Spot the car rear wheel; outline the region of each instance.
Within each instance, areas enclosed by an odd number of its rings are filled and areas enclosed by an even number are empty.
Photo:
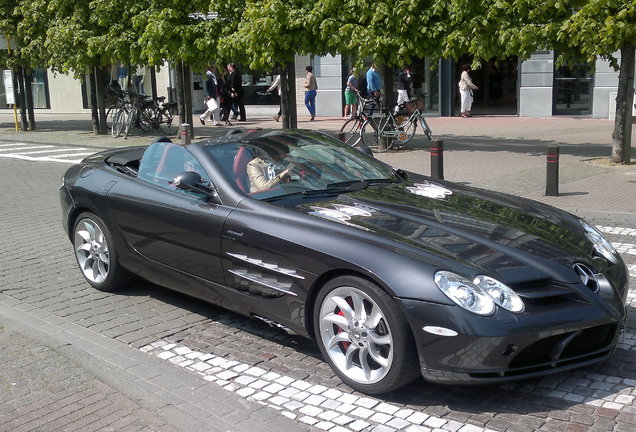
[[[396,301],[374,284],[364,279],[351,276],[344,276],[332,280],[325,285],[318,295],[314,310],[314,327],[320,350],[332,368],[347,385],[361,392],[371,394],[383,393],[402,387],[420,375],[416,348],[408,325]]]
[[[129,273],[120,266],[112,237],[105,223],[98,217],[91,213],[82,213],[78,218],[74,226],[74,235],[73,242],[77,263],[85,278],[93,287],[105,291],[113,291],[125,285],[130,279]]]

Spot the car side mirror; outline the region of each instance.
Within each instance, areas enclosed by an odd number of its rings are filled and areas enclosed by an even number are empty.
[[[205,194],[209,198],[217,199],[218,195],[215,189],[203,184],[203,180],[200,174],[194,171],[186,171],[179,174],[173,179],[172,184],[174,186],[178,189],[185,191]]]

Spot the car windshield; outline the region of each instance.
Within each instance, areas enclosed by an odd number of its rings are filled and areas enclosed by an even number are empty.
[[[308,131],[299,131],[289,132],[271,131],[248,137],[243,141],[214,144],[204,147],[230,181],[241,191],[255,199],[272,201],[292,196],[312,196],[324,194],[338,194],[363,189],[375,184],[396,182],[400,181],[391,168],[367,155],[335,139],[318,132]]]

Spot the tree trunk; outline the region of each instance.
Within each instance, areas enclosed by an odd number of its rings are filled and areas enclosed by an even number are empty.
[[[35,120],[33,98],[32,84],[33,80],[33,75],[31,69],[24,69],[25,95],[25,103],[27,111],[28,119],[29,130],[31,131],[35,130],[36,126]]]
[[[90,97],[91,117],[93,134],[98,136],[100,132],[99,127],[99,122],[97,106],[96,85],[94,73],[88,73],[86,76],[89,82],[90,90]]]
[[[297,117],[296,94],[295,62],[293,60],[286,63],[285,66],[280,69],[281,83],[280,81],[281,95],[282,123],[283,129],[297,129]]]
[[[19,103],[20,115],[21,131],[28,131],[28,124],[26,112],[25,101],[25,89],[24,78],[23,67],[19,67],[16,69],[19,77],[17,77],[19,89],[19,101],[16,101]]]
[[[383,76],[384,84],[383,82],[384,96],[384,106],[387,108],[393,108],[395,105],[395,97],[393,91],[394,84],[394,80],[393,67],[386,64],[382,67]]]
[[[107,134],[107,126],[105,104],[104,97],[105,83],[103,71],[95,66],[94,69],[94,75],[96,83],[96,97],[98,114],[99,122],[99,134]]]
[[[613,143],[610,162],[617,163],[629,164],[631,160],[632,113],[632,108],[634,104],[634,79],[635,57],[635,46],[628,44],[621,48],[621,61],[618,90],[616,101],[616,112],[614,130],[612,135]]]
[[[175,66],[176,88],[176,94],[178,106],[179,125],[186,123],[186,118],[184,92],[184,77],[183,72],[184,66],[182,62],[178,61]]]

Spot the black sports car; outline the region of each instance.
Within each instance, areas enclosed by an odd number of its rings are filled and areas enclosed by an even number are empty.
[[[160,139],[149,146],[109,150],[89,157],[65,173],[60,193],[64,226],[73,245],[78,264],[88,283],[101,290],[113,290],[126,285],[132,275],[264,320],[316,340],[327,362],[347,385],[365,393],[379,393],[398,388],[421,374],[426,380],[449,383],[479,383],[533,377],[603,361],[612,355],[625,322],[628,274],[623,260],[597,230],[573,215],[533,201],[441,181],[394,169],[324,134],[310,131],[260,131],[235,133],[218,140],[207,140],[183,146]]]

